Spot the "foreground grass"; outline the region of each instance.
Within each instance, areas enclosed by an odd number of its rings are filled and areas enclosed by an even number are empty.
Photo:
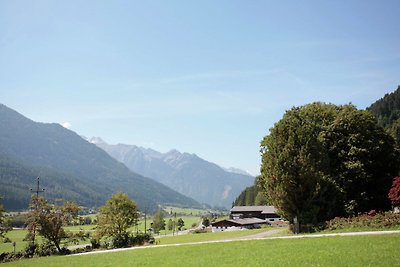
[[[188,243],[192,242],[211,241],[216,240],[227,239],[246,236],[263,232],[265,232],[276,228],[270,228],[266,229],[264,228],[262,229],[247,230],[237,231],[229,231],[213,233],[188,234],[179,236],[173,236],[158,238],[156,240],[158,244],[171,244]]]
[[[371,236],[333,237],[292,239],[242,241],[196,245],[185,245],[177,247],[164,247],[97,254],[74,256],[64,256],[32,259],[3,264],[3,266],[132,266],[253,266],[376,266],[400,266],[400,261],[397,254],[400,243],[400,234]]]
[[[364,226],[366,227],[348,227],[340,229],[330,230],[324,230],[316,233],[326,234],[331,233],[339,233],[356,232],[373,231],[377,231],[396,230],[400,230],[400,226],[386,227],[380,229]]]

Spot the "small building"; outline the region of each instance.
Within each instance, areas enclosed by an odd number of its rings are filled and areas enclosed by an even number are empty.
[[[281,220],[280,216],[276,212],[275,206],[234,206],[230,211],[230,219],[227,219],[212,223],[212,228],[214,232],[229,230],[247,229],[258,228],[262,226],[260,225],[267,224],[272,225]]]

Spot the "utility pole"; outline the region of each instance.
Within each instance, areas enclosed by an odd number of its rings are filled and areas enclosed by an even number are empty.
[[[36,191],[33,191],[32,187],[30,190],[32,192],[36,192],[36,196],[39,197],[39,193],[41,193],[45,191],[45,190],[44,188],[40,189],[40,180],[39,182],[40,177],[37,177],[37,184]]]
[[[38,202],[39,193],[41,193],[45,191],[45,189],[44,188],[40,189],[40,179],[41,178],[37,177],[37,184],[36,191],[34,191],[31,187],[30,191],[36,193],[36,200],[35,211],[37,214],[38,210]],[[33,231],[33,235],[32,239],[33,243],[35,242],[36,228],[36,222],[34,222]]]
[[[147,209],[148,208],[145,208],[144,215],[145,222],[144,225],[145,227],[144,232],[147,233],[146,217]]]

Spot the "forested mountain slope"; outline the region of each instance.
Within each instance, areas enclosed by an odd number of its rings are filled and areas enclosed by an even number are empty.
[[[239,173],[230,172],[211,162],[205,160],[194,154],[182,153],[176,150],[172,150],[166,153],[161,153],[157,151],[131,145],[117,144],[119,145],[110,145],[98,138],[92,138],[91,142],[95,143],[116,159],[124,164],[133,171],[145,176],[151,177],[175,190],[200,202],[216,207],[222,207],[229,208],[237,195],[246,187],[251,185],[255,179],[252,176]]]
[[[22,209],[27,207],[26,196],[30,196],[28,185],[35,186],[35,178],[40,175],[42,179],[42,185],[48,188],[46,195],[56,198],[64,197],[69,200],[80,201],[79,205],[92,206],[103,205],[106,199],[110,197],[112,193],[119,191],[125,192],[138,203],[141,209],[156,209],[158,204],[171,204],[183,206],[200,206],[197,202],[155,181],[132,172],[125,166],[114,159],[101,149],[85,140],[75,133],[57,124],[38,123],[28,119],[15,111],[3,105],[0,105],[0,138],[1,180],[2,186],[0,192],[3,196],[6,208],[10,207]]]
[[[377,118],[379,124],[383,127],[387,129],[396,140],[399,145],[400,141],[400,85],[394,93],[387,94],[382,98],[374,103],[370,107],[366,108]]]

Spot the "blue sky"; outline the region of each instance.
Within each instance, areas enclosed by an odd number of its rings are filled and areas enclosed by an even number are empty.
[[[226,167],[234,166],[255,174],[259,172],[259,141],[288,108],[316,101],[345,104],[350,102],[363,109],[387,93],[395,90],[400,83],[400,45],[399,1],[167,1],[10,1],[0,0],[0,102],[36,121],[47,122],[69,123],[71,130],[86,136],[99,136],[109,143],[124,143],[150,147],[163,152],[173,149],[193,153]]]

